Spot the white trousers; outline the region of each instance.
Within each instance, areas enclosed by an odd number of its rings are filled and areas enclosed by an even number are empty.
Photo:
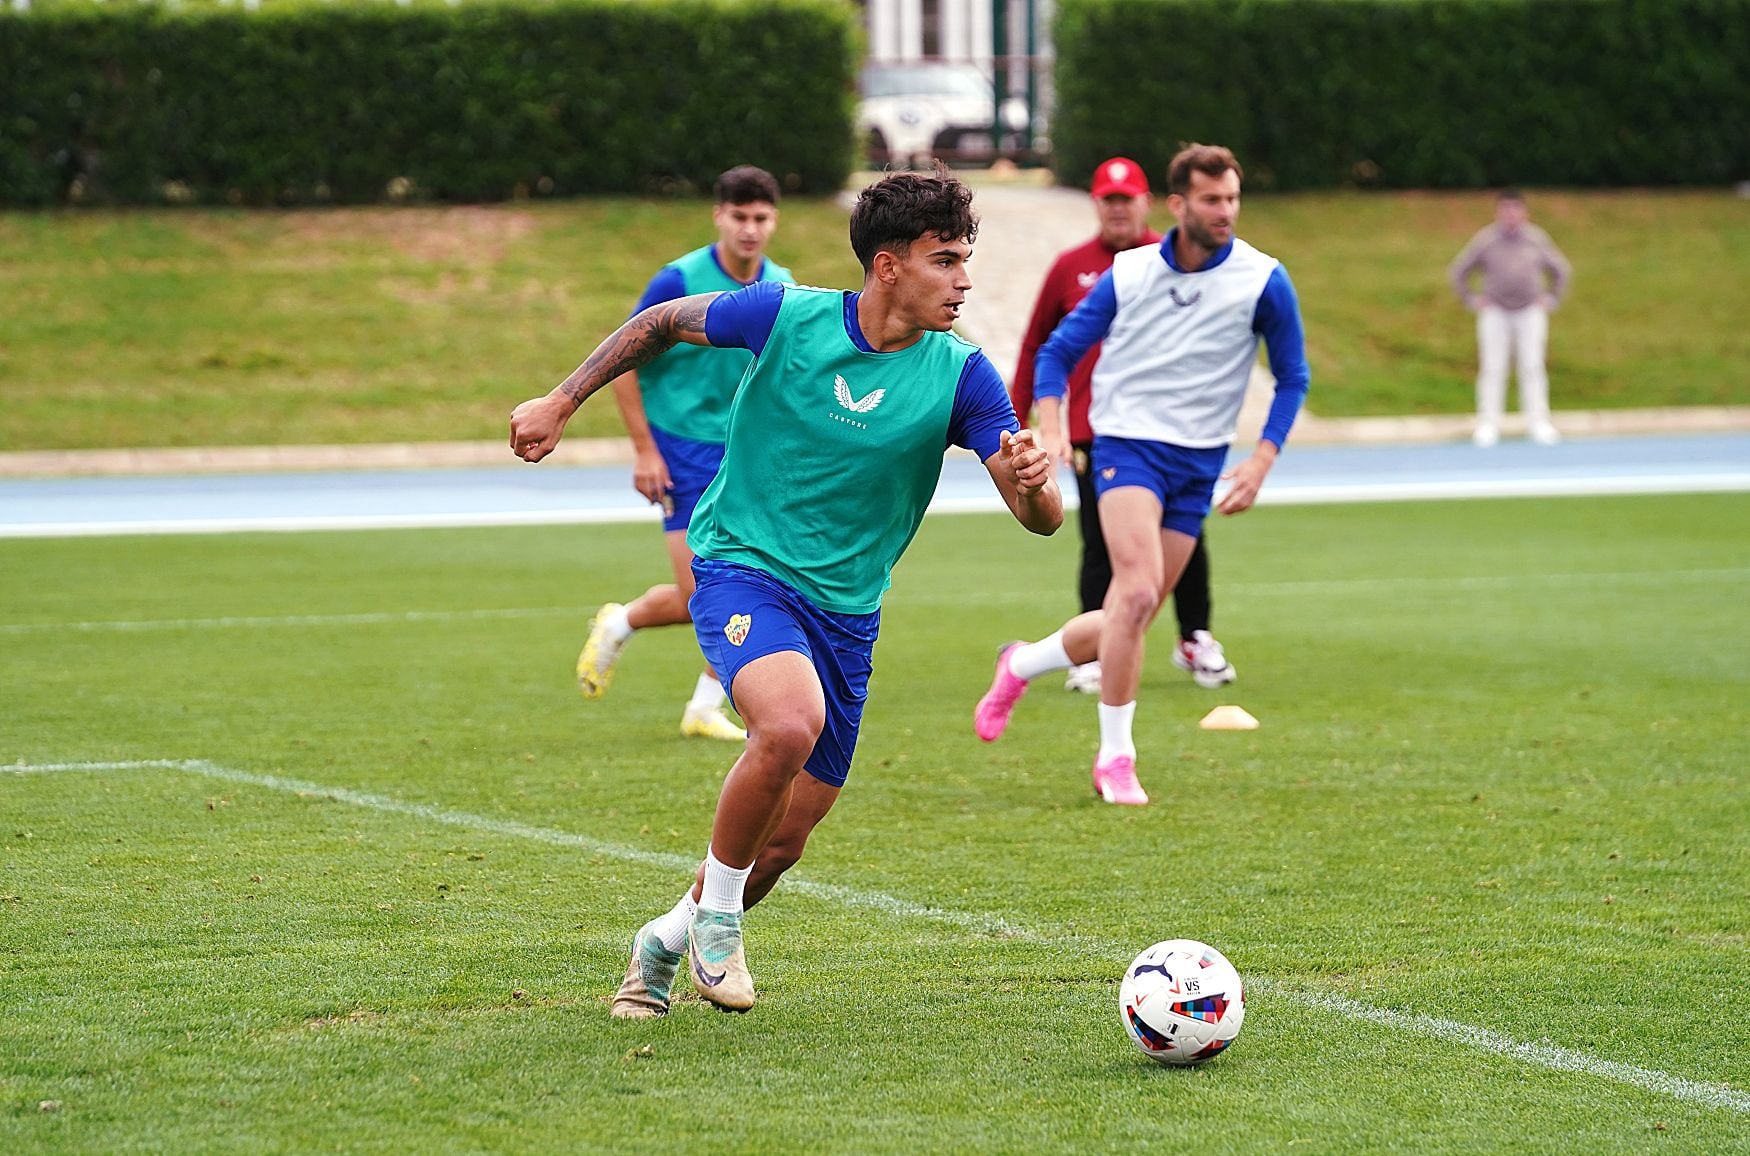
[[[1533,305],[1512,311],[1486,305],[1477,312],[1479,367],[1476,389],[1479,428],[1499,430],[1504,412],[1510,356],[1514,361],[1519,390],[1520,408],[1529,430],[1550,424],[1548,381],[1545,365],[1549,313],[1541,306]]]

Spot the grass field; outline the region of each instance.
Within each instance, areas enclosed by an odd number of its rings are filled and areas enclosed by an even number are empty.
[[[733,751],[674,732],[698,656],[682,631],[638,637],[607,700],[580,703],[569,674],[587,610],[661,576],[659,545],[648,526],[0,542],[0,1151],[621,1151],[650,1146],[730,1152],[1100,1151],[1166,1148],[1218,1152],[1750,1152],[1750,893],[1748,499],[1737,495],[1258,510],[1212,528],[1218,628],[1241,675],[1229,694],[1200,691],[1155,653],[1137,722],[1150,808],[1111,809],[1088,794],[1093,705],[1041,682],[1000,744],[979,745],[968,723],[997,642],[1046,630],[1069,609],[1074,537],[1035,541],[994,517],[932,518],[896,575],[852,784],[792,878],[749,918],[749,947],[762,1002],[744,1019],[687,999],[663,1022],[620,1024],[605,1014],[631,930],[679,894]],[[1220,945],[1251,982],[1247,1027],[1232,1051],[1198,1071],[1159,1069],[1134,1052],[1116,1019],[1116,984],[1132,953],[1180,934]],[[1263,719],[1256,733],[1203,733],[1195,719],[1229,697]]]
[[[560,379],[627,313],[659,263],[712,239],[703,203],[606,199],[504,206],[276,212],[98,211],[0,214],[0,370],[7,405],[0,412],[0,450],[447,440],[501,437],[509,407]],[[1572,298],[1552,326],[1551,365],[1558,409],[1741,402],[1750,348],[1750,240],[1746,202],[1725,191],[1534,194],[1533,207],[1578,270]],[[1486,193],[1249,196],[1242,231],[1289,264],[1304,304],[1315,385],[1309,405],[1326,415],[1469,411],[1474,373],[1473,327],[1444,284],[1444,266],[1492,210]],[[810,284],[855,286],[862,277],[845,241],[845,211],[829,200],[786,201],[772,254]],[[572,433],[603,436],[621,430],[613,404],[586,407]],[[1672,252],[1708,253],[1708,262],[1670,260]]]

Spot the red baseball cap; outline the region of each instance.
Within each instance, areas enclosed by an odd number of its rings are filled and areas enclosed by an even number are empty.
[[[1113,195],[1138,196],[1148,194],[1150,190],[1145,170],[1133,160],[1120,156],[1107,159],[1096,168],[1091,185],[1091,195],[1097,199]]]

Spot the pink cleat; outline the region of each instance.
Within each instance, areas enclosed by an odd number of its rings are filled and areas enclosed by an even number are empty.
[[[1126,805],[1146,805],[1150,800],[1138,781],[1135,771],[1135,761],[1133,756],[1116,756],[1104,762],[1096,760],[1092,774],[1094,791],[1107,803]]]
[[[1009,666],[1009,657],[1022,642],[1012,642],[1003,647],[997,658],[994,678],[991,687],[975,708],[974,729],[979,738],[986,742],[993,742],[1003,734],[1015,705],[1029,687],[1027,681],[1013,674]]]

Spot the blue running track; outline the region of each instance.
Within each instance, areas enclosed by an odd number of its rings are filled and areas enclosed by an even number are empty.
[[[656,521],[656,514],[630,487],[630,466],[590,467],[533,466],[509,461],[501,468],[0,480],[0,538]],[[1511,441],[1487,450],[1461,445],[1293,447],[1284,453],[1264,487],[1260,503],[1279,504],[1750,490],[1750,433],[1572,440],[1549,448]],[[996,511],[1001,508],[982,466],[966,454],[949,455],[933,509],[938,512]]]

